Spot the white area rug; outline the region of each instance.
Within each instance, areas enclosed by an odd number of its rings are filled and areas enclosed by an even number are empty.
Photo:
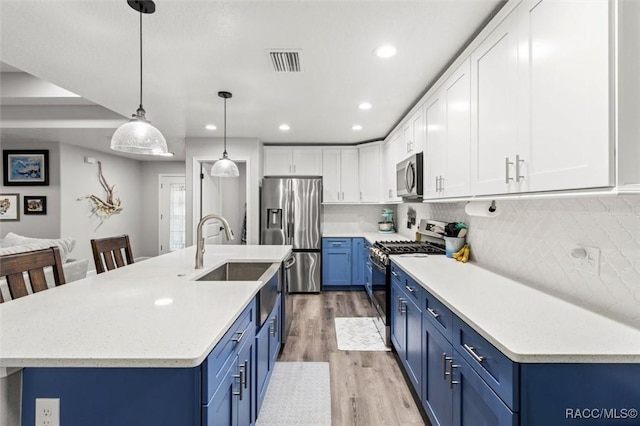
[[[339,350],[350,351],[389,351],[390,349],[384,343],[374,322],[374,318],[368,317],[361,317],[357,318],[345,317],[340,318],[336,317],[335,320],[337,344]]]
[[[330,370],[328,362],[276,362],[261,409],[255,426],[331,426]]]

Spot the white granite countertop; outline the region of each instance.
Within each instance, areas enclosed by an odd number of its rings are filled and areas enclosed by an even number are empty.
[[[410,239],[398,233],[369,232],[365,231],[360,231],[356,230],[351,232],[323,232],[323,238],[364,238],[372,244],[378,241],[389,241],[408,240]]]
[[[207,245],[204,257],[204,269],[195,270],[195,246],[191,247],[67,284],[0,305],[0,367],[194,367],[201,363],[264,284],[260,281],[234,282],[193,281],[226,261],[281,262],[289,256],[292,246],[219,246]]]
[[[444,256],[414,257],[392,256],[393,261],[469,325],[513,361],[525,363],[640,363],[640,330],[582,308],[469,263],[463,264]]]

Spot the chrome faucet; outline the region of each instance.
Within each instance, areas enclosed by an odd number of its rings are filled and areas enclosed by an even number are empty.
[[[212,219],[216,219],[222,222],[227,240],[234,240],[234,236],[230,226],[226,219],[220,215],[214,214],[209,214],[201,219],[197,226],[197,243],[196,252],[195,269],[199,269],[203,268],[203,255],[205,251],[204,244],[204,239],[202,236],[202,229],[204,224],[208,221]]]

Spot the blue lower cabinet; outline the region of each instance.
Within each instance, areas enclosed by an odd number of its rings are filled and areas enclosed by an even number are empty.
[[[423,339],[424,343],[423,350],[424,361],[423,366],[423,383],[422,404],[433,426],[445,426],[452,425],[453,417],[453,400],[451,371],[453,362],[453,346],[435,327],[429,320],[423,320]]]
[[[352,261],[352,274],[351,285],[360,287],[365,285],[365,263],[366,259],[364,255],[364,238],[352,238],[352,253],[351,257]]]
[[[236,377],[238,357],[236,356],[231,360],[223,371],[222,379],[218,388],[214,393],[210,401],[202,407],[202,425],[210,426],[225,425],[238,425],[238,407],[235,393],[239,391],[240,384]]]
[[[404,311],[404,307],[405,299],[404,294],[401,290],[397,280],[392,279],[391,290],[391,305],[387,308],[391,310],[391,341],[400,359],[404,361],[406,354],[406,317]]]
[[[256,392],[255,413],[256,419],[259,414],[268,386],[281,346],[281,326],[280,328],[281,299],[279,295],[276,305],[269,316],[256,335]]]
[[[458,352],[454,350],[453,379],[453,425],[458,426],[518,426],[518,415],[512,412],[465,360]]]
[[[406,323],[405,359],[404,359],[406,371],[419,397],[421,398],[422,390],[422,350],[423,346],[422,341],[422,312],[418,305],[408,296],[405,303],[404,312]]]
[[[350,238],[342,238],[338,239],[332,238],[323,238],[322,263],[322,281],[323,287],[343,287],[351,285],[352,277],[352,266],[351,262],[352,254]]]

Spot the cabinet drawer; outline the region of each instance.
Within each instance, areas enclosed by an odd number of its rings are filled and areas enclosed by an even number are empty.
[[[347,249],[351,249],[351,238],[323,238],[323,244],[322,248],[325,249],[338,248]]]
[[[459,353],[513,412],[519,411],[518,400],[519,379],[518,364],[513,362],[459,318],[454,317],[454,347]]]
[[[255,323],[256,307],[254,298],[249,304],[219,342],[214,348],[202,365],[202,404],[207,404],[221,382],[225,372],[223,368],[229,359],[235,356],[242,342],[255,339]]]
[[[426,295],[424,305],[424,312],[425,318],[433,324],[449,341],[453,341],[453,322],[454,314],[444,305],[428,292],[424,291]]]
[[[413,301],[420,308],[422,305],[421,301],[424,299],[424,295],[425,291],[419,284],[412,279],[405,275],[406,277],[402,286],[405,294],[407,295],[408,299]]]
[[[406,273],[394,263],[392,263],[391,266],[391,279],[395,282],[399,284],[404,290],[404,285],[406,284],[407,278]]]

